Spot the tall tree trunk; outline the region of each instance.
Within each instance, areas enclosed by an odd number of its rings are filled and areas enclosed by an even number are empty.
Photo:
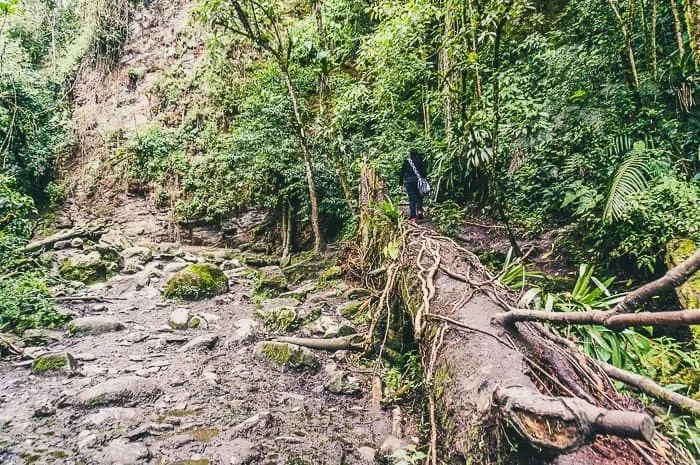
[[[477,32],[478,22],[475,16],[475,12],[472,0],[469,0],[468,4],[469,10],[469,18],[472,48],[474,55],[478,57]],[[477,62],[475,74],[475,79],[476,93],[479,100],[482,98],[482,86],[480,72]]]
[[[631,7],[629,27],[626,24],[616,4],[616,0],[608,0],[615,15],[619,22],[625,43],[626,52],[627,54],[633,81],[633,86],[636,90],[639,86],[639,81],[631,36],[631,29],[633,22],[633,8]],[[632,6],[634,6],[634,2]]]
[[[282,70],[293,107],[302,153],[306,176],[306,179],[309,192],[311,211],[311,222],[314,235],[314,254],[319,254],[322,247],[322,238],[319,219],[318,202],[311,164],[311,157],[308,144],[308,140],[299,107],[297,94],[288,68],[283,67]]]
[[[658,82],[658,68],[657,53],[656,34],[658,11],[658,0],[652,0],[652,8],[651,41],[651,55],[653,74],[654,80]]]
[[[671,9],[674,20],[674,29],[680,57],[683,58],[685,54],[684,40],[682,34],[682,29],[678,7],[676,0],[671,0]]]
[[[449,4],[449,0],[443,1],[443,21],[442,42],[438,54],[438,63],[439,77],[442,83],[443,110],[444,112],[444,126],[448,148],[451,146],[452,132],[453,107],[452,98],[452,74],[450,53],[447,44],[451,43],[452,33],[452,12]]]
[[[691,51],[693,51],[696,68],[700,68],[700,0],[685,0],[685,16],[690,42]]]

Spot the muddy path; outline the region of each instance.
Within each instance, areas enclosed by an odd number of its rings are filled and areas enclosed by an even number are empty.
[[[161,244],[141,272],[115,275],[106,282],[87,287],[77,294],[97,297],[103,301],[68,301],[63,304],[85,331],[72,337],[65,331],[35,331],[32,336],[48,339],[48,345],[24,348],[25,361],[0,360],[0,464],[46,463],[65,464],[351,464],[374,463],[380,443],[389,435],[389,423],[371,395],[370,376],[353,367],[351,353],[311,351],[317,362],[311,367],[284,367],[256,354],[256,345],[273,335],[254,316],[262,301],[252,297],[255,270],[240,263],[229,250],[188,248],[184,251],[176,244]],[[287,335],[326,336],[341,322],[340,309],[348,303],[346,285],[339,281],[321,287],[308,279],[289,289],[302,289],[286,301],[308,322]],[[212,299],[189,303],[165,301],[161,290],[169,277],[192,262],[211,263],[225,271],[230,290]],[[69,353],[76,366],[38,373],[30,367],[31,359],[45,353]],[[82,253],[77,249],[61,253]],[[329,387],[334,378],[337,387]]]

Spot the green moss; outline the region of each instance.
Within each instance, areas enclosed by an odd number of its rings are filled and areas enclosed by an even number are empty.
[[[199,317],[195,316],[194,316],[189,320],[188,324],[189,328],[194,329],[198,328],[201,323],[201,319]]]
[[[38,454],[36,454],[23,452],[19,454],[20,458],[24,459],[25,461],[25,465],[31,464],[36,462],[42,457]]]
[[[276,296],[288,289],[289,282],[279,267],[270,266],[272,267],[265,267],[260,269],[254,279],[254,285],[253,294],[262,295],[269,297]]]
[[[266,328],[272,331],[279,331],[281,332],[291,330],[298,327],[297,314],[293,308],[289,307],[281,307],[277,308],[271,309],[269,311],[259,310],[255,313],[256,317],[260,319]]]
[[[357,314],[360,308],[361,303],[352,301],[353,302],[348,302],[340,308],[341,315],[345,318],[354,318]]]
[[[176,300],[198,300],[215,296],[224,292],[228,289],[228,281],[224,273],[215,266],[210,264],[194,264],[189,266],[172,276],[165,286],[164,297]]]
[[[54,451],[50,452],[50,455],[54,458],[60,459],[69,457],[68,453],[65,453],[67,452],[60,450],[56,450],[58,451]]]
[[[46,373],[46,372],[63,370],[67,364],[67,360],[65,354],[48,354],[39,357],[33,361],[31,368],[32,372],[39,374]]]
[[[94,397],[89,399],[86,403],[87,406],[92,408],[104,404],[106,400],[106,394],[103,393]]]
[[[296,368],[300,368],[305,367],[314,369],[318,367],[319,363],[315,355],[309,350],[290,344],[271,341],[265,341],[258,344],[256,351],[257,356],[265,359],[280,367],[285,366]]]
[[[97,282],[105,281],[108,275],[109,270],[108,263],[104,261],[99,253],[92,252],[86,255],[80,254],[75,256],[64,261],[59,270],[59,274],[65,279],[73,281],[79,281],[89,285]]]
[[[700,270],[691,276],[685,283],[676,288],[676,293],[681,306],[686,309],[696,309],[700,308]],[[693,254],[697,248],[697,244],[692,239],[679,239],[671,241],[667,244],[666,251],[666,264],[669,269],[681,263]],[[700,326],[695,325],[690,327],[696,341],[700,346]]]
[[[319,277],[323,282],[328,281],[340,279],[342,275],[342,267],[335,265],[329,267],[321,273]]]

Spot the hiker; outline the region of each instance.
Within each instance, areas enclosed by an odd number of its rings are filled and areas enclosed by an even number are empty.
[[[404,160],[400,174],[400,185],[406,188],[409,199],[409,221],[414,222],[423,217],[423,198],[419,188],[419,177],[424,179],[427,175],[422,155],[414,148],[409,149],[409,156]]]

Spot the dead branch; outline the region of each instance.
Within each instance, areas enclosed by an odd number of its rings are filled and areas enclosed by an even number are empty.
[[[35,241],[28,244],[20,250],[23,253],[30,253],[37,252],[47,247],[52,247],[56,242],[72,239],[78,237],[92,237],[100,235],[104,232],[105,224],[98,224],[90,227],[73,229],[55,234],[41,240]]]
[[[669,290],[682,284],[690,278],[694,273],[700,269],[700,249],[698,249],[687,259],[667,272],[664,276],[643,286],[628,294],[624,299],[611,309],[611,313],[629,313],[633,311],[636,306],[665,291]]]
[[[493,315],[492,322],[504,326],[510,325],[519,321],[530,321],[545,322],[556,325],[601,325],[611,329],[617,330],[629,327],[666,325],[671,326],[700,324],[700,311],[691,309],[665,312],[644,312],[629,314],[613,314],[608,311],[564,312],[552,312],[525,310],[514,310]]]
[[[292,344],[309,348],[331,351],[349,350],[362,351],[364,348],[362,343],[357,341],[364,341],[364,336],[360,334],[354,334],[352,335],[328,339],[318,338],[279,337],[273,339],[274,342],[279,342]]]
[[[653,397],[662,400],[679,409],[689,413],[700,418],[700,402],[664,388],[648,378],[613,366],[599,361],[598,363],[608,376]]]
[[[536,446],[560,452],[568,452],[576,449],[588,442],[597,434],[603,434],[651,441],[655,433],[654,421],[647,415],[643,413],[607,409],[595,406],[581,399],[573,397],[553,397],[544,395],[520,386],[497,389],[494,392],[494,399],[511,424],[523,437]]]

